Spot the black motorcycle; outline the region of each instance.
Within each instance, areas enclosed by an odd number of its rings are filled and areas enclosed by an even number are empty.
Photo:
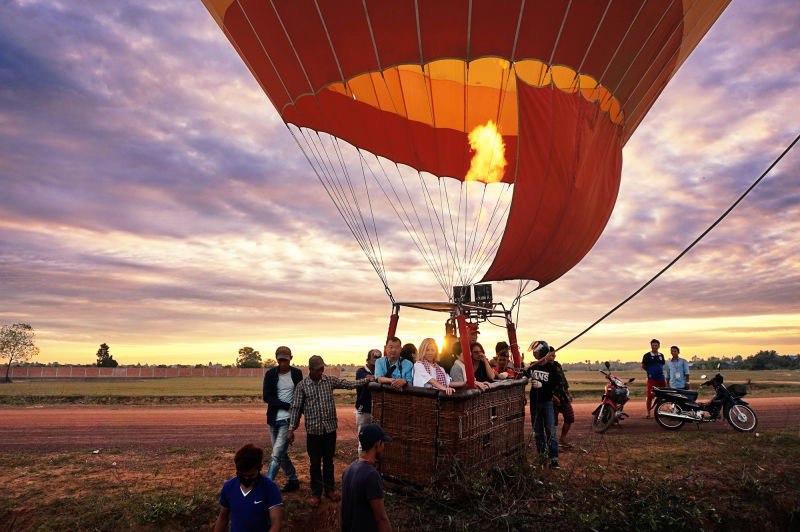
[[[723,384],[723,376],[718,373],[715,377],[705,382],[700,386],[712,386],[715,391],[714,397],[708,403],[697,403],[698,391],[668,388],[653,388],[656,399],[655,412],[655,420],[663,428],[669,430],[679,430],[686,422],[707,423],[720,419],[720,414],[736,431],[751,432],[757,428],[758,421],[755,413],[742,398],[747,393],[744,385],[734,384],[727,387]],[[702,375],[701,379],[707,379],[706,375]]]

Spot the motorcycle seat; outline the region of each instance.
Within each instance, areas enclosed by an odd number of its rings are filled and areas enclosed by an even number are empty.
[[[658,396],[667,397],[674,397],[677,395],[684,397],[689,400],[695,402],[700,392],[691,390],[678,389],[663,387],[654,387],[653,389],[654,393]]]

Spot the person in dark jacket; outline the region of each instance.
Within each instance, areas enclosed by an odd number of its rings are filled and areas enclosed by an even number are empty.
[[[559,469],[558,456],[558,444],[555,426],[555,413],[553,405],[553,396],[554,390],[560,383],[560,376],[554,363],[555,353],[549,351],[549,345],[542,341],[537,341],[532,344],[531,349],[536,360],[529,365],[527,372],[530,376],[532,383],[530,394],[530,409],[537,450],[544,459],[549,461],[551,468]]]
[[[299,489],[299,480],[294,466],[288,454],[288,447],[287,436],[289,429],[290,415],[289,411],[294,397],[295,385],[303,379],[301,370],[290,365],[292,357],[290,348],[281,345],[276,351],[276,360],[278,365],[265,373],[263,384],[263,401],[268,404],[267,419],[272,445],[272,451],[269,465],[266,475],[270,480],[274,480],[279,469],[283,469],[287,482],[281,491],[288,493]]]
[[[562,366],[555,358],[552,362],[558,372],[560,384],[555,387],[553,396],[555,416],[555,425],[557,430],[558,424],[558,413],[562,414],[564,421],[559,442],[560,448],[570,449],[572,447],[567,441],[567,435],[575,421],[575,416],[572,404],[573,397],[569,390],[569,384]],[[550,350],[551,356],[555,357],[555,350],[551,345]]]
[[[363,425],[372,423],[372,408],[371,393],[367,385],[356,389],[355,415],[356,425],[356,430],[359,431]],[[368,375],[374,375],[376,361],[383,355],[379,349],[373,349],[368,352],[365,365],[356,370],[355,380],[365,379]],[[363,450],[359,441],[359,453]]]

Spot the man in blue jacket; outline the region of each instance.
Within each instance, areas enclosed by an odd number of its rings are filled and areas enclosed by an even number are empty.
[[[392,337],[387,340],[384,350],[385,355],[377,360],[375,364],[375,380],[380,383],[389,384],[396,389],[401,390],[407,385],[410,386],[413,381],[413,363],[400,357],[402,343],[400,339],[396,337]]]
[[[299,480],[294,466],[288,454],[288,447],[287,436],[289,429],[290,415],[289,411],[294,397],[295,385],[303,379],[301,370],[291,365],[292,354],[290,348],[281,345],[275,352],[276,360],[278,365],[265,373],[263,384],[263,401],[268,404],[267,419],[272,445],[271,458],[266,475],[270,480],[274,480],[280,468],[282,469],[288,481],[282,489],[285,494],[299,489]]]

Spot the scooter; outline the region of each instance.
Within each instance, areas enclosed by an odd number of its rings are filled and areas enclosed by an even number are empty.
[[[593,413],[593,430],[598,433],[604,433],[614,422],[618,422],[629,415],[623,412],[624,405],[629,399],[630,393],[627,385],[633,382],[636,378],[630,378],[626,383],[621,380],[610,373],[610,366],[609,362],[605,362],[605,366],[608,372],[600,371],[608,380],[602,400],[600,404]]]
[[[757,428],[758,422],[757,417],[746,401],[740,399],[747,394],[746,386],[739,384],[734,384],[726,387],[722,375],[718,373],[715,377],[705,382],[700,386],[712,386],[715,391],[714,397],[707,403],[697,403],[698,391],[668,388],[652,388],[656,398],[655,413],[655,420],[663,428],[669,430],[678,430],[687,422],[693,422],[697,424],[708,423],[720,419],[720,414],[736,430],[742,432],[752,432]],[[706,379],[707,375],[702,375],[701,379]]]

